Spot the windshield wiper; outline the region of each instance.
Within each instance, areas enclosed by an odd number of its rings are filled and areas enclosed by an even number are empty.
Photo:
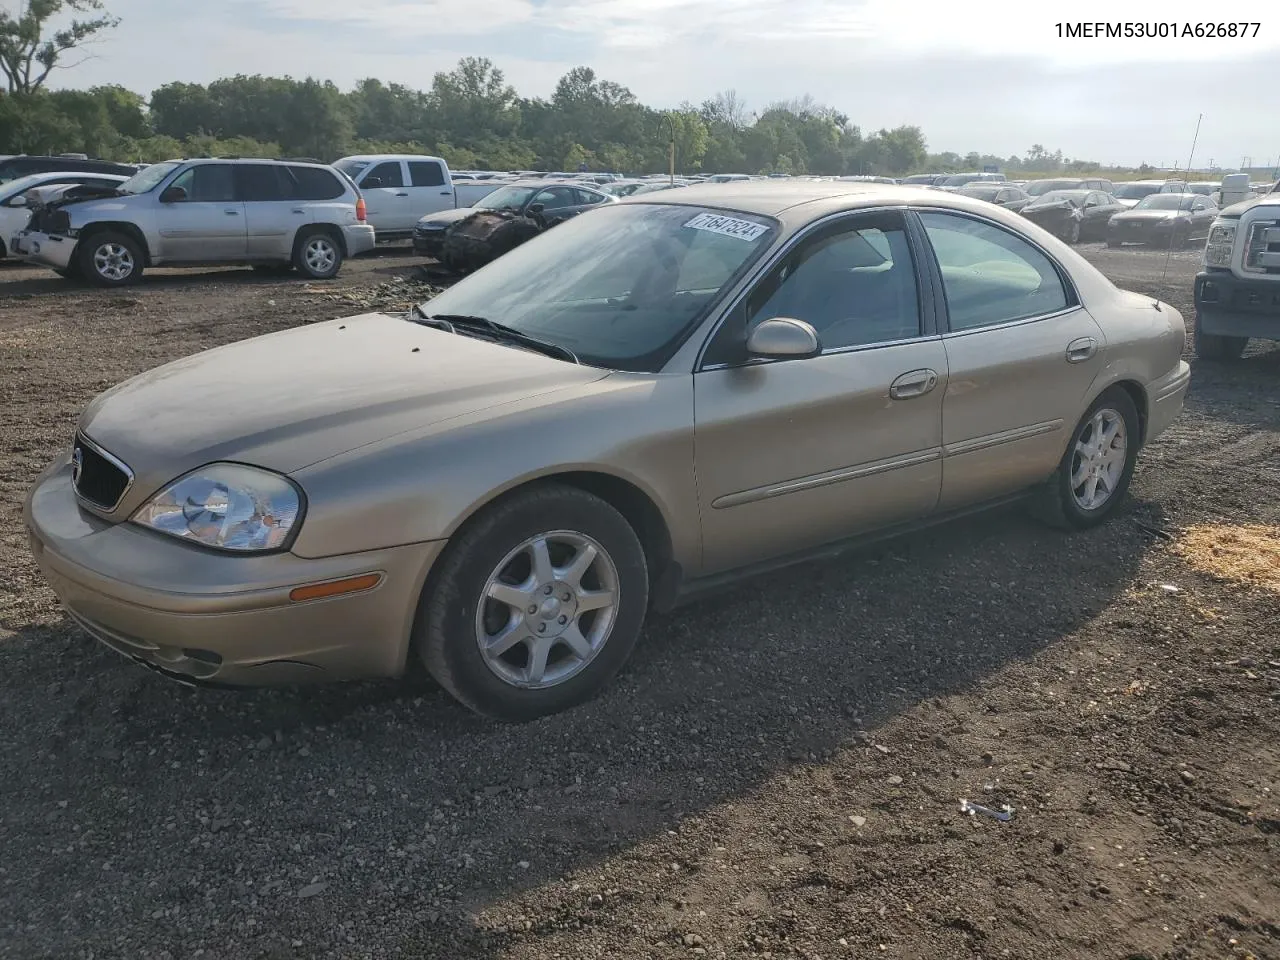
[[[415,322],[451,332],[485,333],[496,340],[521,345],[560,359],[577,364],[581,363],[576,354],[568,348],[556,343],[538,338],[484,317],[452,314],[429,315],[416,304],[410,312],[410,318]]]

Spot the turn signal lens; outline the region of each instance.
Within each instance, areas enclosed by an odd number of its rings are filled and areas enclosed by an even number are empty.
[[[302,602],[327,598],[370,589],[380,583],[383,574],[374,573],[345,579],[307,585],[295,588],[290,593],[290,600],[294,602]]]
[[[367,209],[365,200],[361,198],[357,200],[356,209],[356,217],[358,222],[366,222],[367,214]]]

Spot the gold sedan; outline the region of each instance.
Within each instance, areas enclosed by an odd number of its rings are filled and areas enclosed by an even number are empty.
[[[707,185],[649,194],[593,211],[533,239],[406,315],[364,314],[235,343],[163,366],[103,393],[83,413],[71,447],[37,480],[24,509],[33,552],[71,617],[93,636],[133,659],[188,682],[254,684],[399,675],[414,656],[464,705],[515,722],[563,710],[594,696],[626,663],[650,608],[666,608],[703,587],[1024,495],[1052,522],[1081,529],[1105,521],[1122,502],[1139,452],[1178,416],[1189,381],[1183,318],[1170,305],[1118,289],[1061,241],[1015,214],[965,196],[875,184],[797,181]]]

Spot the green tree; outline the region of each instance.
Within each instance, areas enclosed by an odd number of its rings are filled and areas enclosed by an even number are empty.
[[[101,0],[27,0],[16,17],[5,11],[0,11],[0,72],[4,76],[10,94],[29,95],[39,91],[54,68],[67,65],[63,61],[67,54],[83,49],[102,33],[118,25],[119,20],[107,13]],[[58,22],[70,12],[72,18],[50,32],[51,21]]]

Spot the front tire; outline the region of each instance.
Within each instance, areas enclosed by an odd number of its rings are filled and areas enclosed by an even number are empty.
[[[480,714],[505,722],[525,722],[568,709],[595,697],[625,664],[638,640],[648,603],[649,581],[645,553],[633,528],[614,507],[597,497],[574,487],[551,485],[519,493],[486,509],[452,541],[424,595],[415,627],[414,646],[430,674],[461,703]]]
[[[1231,361],[1240,359],[1248,342],[1248,337],[1216,335],[1203,333],[1200,317],[1197,313],[1195,320],[1194,342],[1197,356],[1203,360]]]
[[[1133,400],[1123,388],[1113,386],[1097,398],[1078,423],[1058,468],[1040,493],[1035,508],[1041,519],[1053,526],[1066,529],[1086,529],[1099,525],[1109,519],[1126,495],[1132,478],[1140,440],[1140,420]]]
[[[300,236],[296,242],[293,263],[297,270],[309,279],[320,280],[331,279],[337,275],[342,266],[344,257],[341,245],[332,234],[324,230],[312,230]]]
[[[102,287],[120,287],[134,284],[140,280],[143,272],[143,257],[140,246],[136,240],[126,234],[112,231],[100,231],[80,240],[77,252],[78,265],[80,274],[94,284]]]

